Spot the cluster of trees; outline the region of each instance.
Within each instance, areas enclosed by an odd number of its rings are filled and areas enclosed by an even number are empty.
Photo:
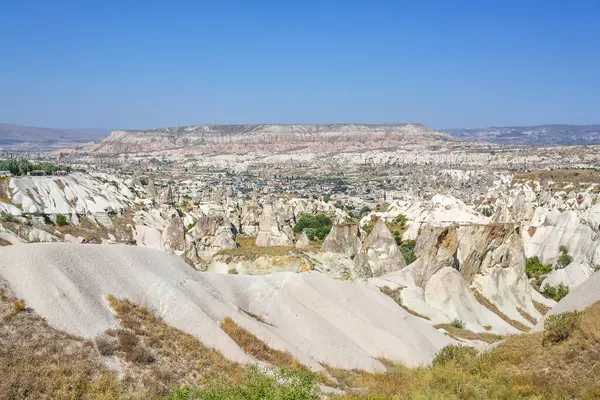
[[[556,287],[551,286],[546,284],[541,292],[545,297],[550,298],[558,302],[563,298],[569,293],[569,287],[561,283]]]
[[[303,214],[298,220],[293,229],[294,233],[299,234],[305,232],[309,240],[313,241],[317,239],[322,240],[328,235],[331,230],[333,223],[330,217],[324,214],[311,215],[309,214]]]
[[[527,258],[525,268],[527,277],[532,279],[532,285],[543,295],[556,301],[559,301],[569,293],[569,287],[561,283],[558,286],[554,287],[547,284],[541,289],[540,287],[543,280],[552,270],[552,264],[544,264],[540,261],[538,255]],[[571,256],[568,255],[568,250],[564,245],[559,248],[561,253],[557,260],[556,268],[563,268],[569,264],[572,260]]]
[[[4,160],[0,160],[0,170],[4,170],[9,171],[14,175],[25,175],[29,172],[37,170],[43,171],[49,174],[55,174],[56,172],[61,170],[70,171],[70,167],[66,166],[49,163],[38,163],[34,164],[30,163],[27,159],[23,158],[9,158]]]
[[[407,265],[408,265],[417,260],[417,258],[418,258],[414,252],[414,249],[416,244],[416,240],[406,240],[399,245],[399,249]]]
[[[527,258],[525,268],[527,277],[535,280],[535,287],[539,286],[544,277],[552,271],[552,264],[542,264],[537,255]]]

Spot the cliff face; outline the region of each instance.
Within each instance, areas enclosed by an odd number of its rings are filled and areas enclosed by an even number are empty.
[[[235,154],[248,153],[277,153],[309,151],[315,153],[347,152],[352,151],[395,148],[400,146],[417,147],[429,146],[455,140],[446,134],[432,130],[419,124],[394,124],[380,125],[335,124],[331,125],[205,125],[159,129],[144,131],[115,131],[103,141],[86,147],[85,150],[94,153],[106,153],[110,154],[123,153],[158,152],[189,154],[231,153]]]

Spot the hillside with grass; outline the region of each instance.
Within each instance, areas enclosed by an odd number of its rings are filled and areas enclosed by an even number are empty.
[[[288,353],[273,349],[230,319],[222,320],[225,331],[231,338],[261,362],[252,366],[245,366],[229,361],[218,352],[202,344],[194,337],[168,325],[155,313],[128,301],[109,296],[108,300],[122,326],[98,336],[95,340],[84,340],[53,329],[21,300],[16,298],[4,286],[0,299],[0,337],[2,344],[0,351],[0,394],[2,398],[161,399],[291,400],[318,399],[324,392],[334,399],[595,399],[600,395],[599,369],[600,339],[600,301],[581,312],[568,312],[547,318],[544,331],[508,337],[487,353],[464,345],[451,345],[441,349],[429,367],[410,368],[384,360],[386,371],[378,373],[338,369],[327,366],[322,373],[313,373]]]

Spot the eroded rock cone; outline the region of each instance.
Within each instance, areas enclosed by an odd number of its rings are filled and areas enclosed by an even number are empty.
[[[398,248],[397,244],[393,236],[383,220],[379,219],[376,223],[372,231],[367,237],[361,250],[355,259],[356,271],[359,276],[366,278],[380,276],[406,267],[406,263]]]
[[[309,248],[310,244],[309,240],[306,234],[306,233],[303,232],[296,243],[295,247],[298,249],[303,250],[305,250]]]
[[[292,239],[282,230],[283,226],[280,225],[271,205],[265,205],[259,220],[259,231],[255,242],[256,246],[264,247],[275,246],[287,246],[292,245]]]
[[[322,248],[323,252],[330,252],[343,254],[353,259],[358,254],[362,247],[362,243],[360,237],[360,230],[357,223],[345,223],[334,225],[325,239]]]
[[[172,216],[170,221],[162,233],[162,242],[165,249],[166,250],[172,253],[182,252],[186,249],[185,234],[185,228],[182,219],[176,214]]]

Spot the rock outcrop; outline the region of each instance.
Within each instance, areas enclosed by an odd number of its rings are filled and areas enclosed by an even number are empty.
[[[255,244],[260,247],[281,246],[289,246],[293,244],[293,234],[291,227],[281,224],[281,221],[274,212],[272,206],[269,204],[265,204],[262,211],[259,221],[259,230]]]
[[[158,129],[147,131],[115,131],[100,143],[87,146],[84,151],[104,154],[150,152],[171,152],[178,151],[187,154],[199,154],[220,152],[229,153],[234,149],[241,153],[277,154],[296,151],[300,145],[310,152],[321,153],[339,152],[346,150],[363,151],[419,144],[423,146],[437,143],[441,145],[455,141],[446,134],[435,131],[418,124],[391,124],[375,125],[350,124],[296,125],[207,125]]]
[[[366,238],[362,248],[355,258],[355,262],[360,275],[364,278],[376,277],[404,268],[406,264],[404,259],[398,248],[396,241],[387,227],[383,220],[379,219],[374,226],[372,231]]]
[[[163,248],[167,251],[174,254],[180,254],[186,249],[185,230],[182,219],[177,215],[173,215],[171,219],[163,231],[161,237]]]
[[[345,223],[341,224],[335,224],[325,239],[322,246],[322,251],[327,252],[338,253],[343,254],[352,259],[360,252],[362,247],[361,234],[358,224],[354,223]]]
[[[303,232],[298,239],[295,245],[296,248],[300,250],[305,250],[309,248],[310,244],[310,242],[307,235]]]
[[[193,230],[193,236],[197,251],[199,256],[204,257],[208,257],[221,250],[235,249],[237,246],[235,242],[235,236],[232,230],[230,222],[222,216],[205,216],[198,219]]]
[[[525,256],[520,227],[514,224],[492,224],[436,228],[424,227],[415,248],[418,259],[409,266],[399,271],[385,275],[371,282],[378,286],[403,286],[402,299],[406,305],[440,323],[440,318],[445,318],[445,324],[451,322],[453,318],[460,318],[472,324],[469,329],[477,331],[484,331],[484,322],[500,333],[518,332],[514,325],[510,325],[499,319],[497,315],[492,316],[489,309],[483,310],[484,306],[478,302],[475,307],[470,305],[475,295],[485,299],[504,315],[523,326],[532,326],[528,316],[537,320],[541,315],[533,305],[533,299],[537,297],[525,274]]]

